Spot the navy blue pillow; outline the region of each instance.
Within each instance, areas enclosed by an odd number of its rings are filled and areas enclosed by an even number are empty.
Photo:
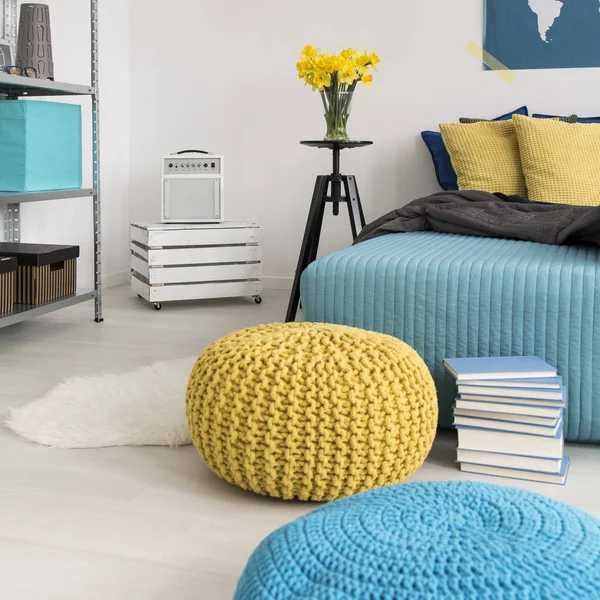
[[[600,117],[578,117],[577,120],[578,123],[600,123]],[[557,115],[534,114],[532,116],[535,118],[541,118],[545,119],[550,118],[555,118],[560,117]]]
[[[435,170],[436,177],[440,186],[444,190],[458,190],[457,176],[452,166],[450,157],[445,146],[440,132],[428,131],[422,131],[421,136],[431,154]]]
[[[528,116],[529,114],[527,106],[523,106],[518,108],[511,112],[510,112],[491,120],[496,121],[510,120],[514,114]]]
[[[457,176],[452,166],[450,157],[443,142],[442,136],[440,132],[428,131],[422,131],[421,136],[431,154],[437,179],[440,186],[443,190],[458,190]],[[528,116],[528,110],[525,105],[511,112],[494,119],[494,121],[507,120],[511,119],[513,114],[519,114]]]

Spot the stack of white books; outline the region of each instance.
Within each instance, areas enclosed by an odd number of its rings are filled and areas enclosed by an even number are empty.
[[[566,390],[556,369],[538,357],[475,358],[444,359],[445,368],[457,379],[458,393],[454,410],[454,423],[458,432],[457,461],[465,472],[565,485],[571,459],[564,454],[563,413],[566,403]]]

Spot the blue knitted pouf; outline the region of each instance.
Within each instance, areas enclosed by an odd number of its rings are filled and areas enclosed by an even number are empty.
[[[579,510],[537,494],[515,489],[466,481],[404,484],[377,489],[346,498],[321,507],[276,531],[264,540],[252,555],[238,584],[234,600],[442,599],[587,600],[600,599],[600,520]]]

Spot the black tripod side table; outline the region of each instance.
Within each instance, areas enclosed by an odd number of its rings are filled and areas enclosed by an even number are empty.
[[[339,215],[339,203],[347,203],[352,234],[354,241],[362,229],[366,225],[355,177],[351,175],[341,175],[340,170],[340,150],[349,149],[372,145],[372,141],[337,141],[321,140],[319,141],[301,141],[302,145],[319,148],[325,148],[333,150],[333,169],[331,175],[321,175],[317,177],[293,284],[286,317],[286,322],[290,322],[295,320],[300,298],[300,279],[306,267],[316,259],[326,202],[333,202],[333,215]],[[331,195],[327,194],[331,183]],[[342,196],[342,185],[345,190]]]

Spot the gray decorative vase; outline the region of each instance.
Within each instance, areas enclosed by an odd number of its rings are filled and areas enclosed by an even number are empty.
[[[43,4],[25,3],[21,5],[18,34],[16,65],[24,67],[32,67],[36,70],[38,78],[54,80],[54,68],[51,35],[49,7]]]

